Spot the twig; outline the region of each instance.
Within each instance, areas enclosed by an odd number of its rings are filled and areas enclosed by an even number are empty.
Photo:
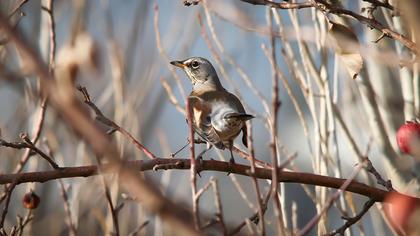
[[[195,229],[198,230],[200,229],[199,206],[199,197],[197,197],[197,185],[196,180],[197,168],[196,164],[194,142],[189,142],[190,144],[190,175],[191,187],[193,203],[193,216]],[[194,140],[193,120],[192,116],[193,114],[191,113],[192,109],[189,98],[186,101],[186,113],[188,122],[189,130],[189,140]]]
[[[272,100],[271,127],[270,134],[271,132],[271,140],[270,142],[272,162],[272,171],[271,194],[274,198],[275,214],[277,222],[277,233],[282,235],[286,234],[281,203],[278,192],[278,163],[277,142],[278,120],[278,114],[281,103],[280,104],[279,94],[278,75],[275,66],[277,62],[275,51],[276,47],[274,35],[273,36],[272,11],[269,9],[267,9],[268,13],[268,21],[270,32],[270,37],[271,51],[270,58],[273,63],[272,68]]]
[[[149,221],[147,220],[144,222],[131,232],[130,231],[129,236],[135,236],[143,229],[149,224]]]
[[[272,1],[266,0],[241,0],[241,1],[255,5],[265,5],[269,7],[283,9],[297,9],[313,7],[313,2],[311,1],[299,3],[293,3],[283,2],[277,3]]]
[[[259,214],[259,210],[240,224],[233,229],[229,234],[230,235],[234,235],[240,232],[240,231],[246,224],[246,220],[251,220],[249,221],[256,223],[254,224],[258,224],[261,219],[262,223],[261,221],[262,225],[264,221],[264,215],[267,209],[267,205],[271,194],[271,189],[269,189],[266,195],[266,196],[261,202],[262,218],[260,212]],[[294,158],[298,157],[296,156],[298,155],[294,154],[290,156],[282,163],[280,165],[277,169],[281,174],[283,170]],[[252,175],[252,170],[250,170],[251,175],[249,176],[254,177],[256,176]]]
[[[344,235],[346,229],[347,229],[359,221],[368,211],[374,204],[376,202],[375,199],[371,198],[364,204],[364,205],[362,210],[356,215],[353,217],[346,217],[342,216],[343,219],[347,221],[346,222],[344,225],[328,234],[326,235],[333,236],[337,234]]]
[[[169,62],[170,62],[162,44],[161,38],[159,30],[159,10],[158,6],[155,2],[154,5],[154,28],[155,32],[156,44],[160,54],[163,58],[165,60],[165,64],[172,75],[176,83],[181,95],[181,97],[185,98],[186,96],[185,90],[183,86],[180,78],[175,71],[174,67],[171,66]]]
[[[244,151],[240,149],[235,146],[233,146],[232,151],[238,154],[243,158],[249,161],[250,163],[252,160],[252,156]],[[254,156],[254,160],[257,167],[262,167],[267,168],[272,166],[272,165],[266,162],[262,161]]]
[[[390,10],[394,10],[394,7],[390,4],[389,4],[388,0],[384,1],[384,2],[377,0],[362,0],[366,2],[373,3],[371,4],[375,6],[373,7],[377,7],[378,6],[386,8]]]
[[[142,151],[151,159],[155,159],[157,157],[149,150],[135,138],[126,130],[105,116],[100,110],[91,100],[89,93],[88,93],[86,88],[82,86],[78,86],[78,90],[83,94],[85,100],[83,101],[95,112],[96,116],[96,120],[97,120],[111,128],[117,131],[118,131],[131,141],[138,149]]]
[[[28,209],[27,213],[24,219],[21,218],[23,217],[18,216],[18,221],[19,225],[16,230],[18,232],[18,236],[22,236],[23,234],[24,229],[27,224],[31,221],[32,221],[34,217],[32,213],[32,209]],[[11,235],[13,235],[12,233]]]
[[[104,176],[102,176],[102,180],[104,187],[106,199],[110,208],[112,218],[115,230],[116,231],[111,234],[118,236],[120,235],[119,225],[118,216],[118,211],[122,208],[116,207],[114,207],[114,205],[112,201],[112,199],[109,188],[107,184]]]
[[[161,80],[162,85],[166,92],[168,96],[169,100],[175,107],[180,113],[185,115],[185,109],[182,108],[173,92],[173,91],[168,81],[162,77]]]
[[[210,179],[212,185],[214,194],[216,210],[216,215],[217,219],[221,226],[223,231],[223,235],[225,235],[227,234],[227,230],[226,226],[224,222],[222,205],[221,200],[218,184],[217,179],[216,179],[212,177],[211,180]]]
[[[254,176],[255,172],[255,167],[256,169],[255,162],[254,151],[253,142],[252,129],[251,122],[248,122],[247,128],[248,138],[247,136],[248,142],[248,150],[250,154],[251,158],[251,162],[250,160],[251,166],[251,172],[252,182],[257,196],[258,214],[259,218],[261,221],[260,225],[260,229],[261,235],[265,235],[265,225],[264,214],[263,205],[261,197],[261,192],[258,183],[257,178]]]
[[[230,231],[228,235],[232,236],[238,233],[242,230],[243,227],[247,225],[247,222],[253,222],[256,224],[258,224],[260,220],[259,212],[257,210],[257,212],[252,215],[252,216],[247,218],[237,226],[231,231]],[[271,194],[271,188],[267,191],[266,196],[262,202],[262,205],[263,217],[267,209],[267,205]]]
[[[377,183],[383,186],[389,191],[395,191],[392,185],[392,184],[391,180],[385,180],[374,167],[372,163],[368,157],[366,157],[365,160],[366,164],[366,168],[368,172],[374,175],[377,181]]]
[[[18,12],[22,7],[22,6],[28,2],[28,0],[23,0],[18,4],[16,6],[9,15],[8,18],[10,18]]]
[[[63,198],[64,204],[64,208],[66,215],[66,220],[69,230],[69,235],[71,236],[75,236],[77,235],[77,231],[72,220],[72,217],[70,205],[68,197],[67,192],[64,185],[62,180],[60,178],[59,183],[59,184],[61,191],[61,197]]]
[[[11,196],[13,191],[16,186],[17,183],[15,182],[13,182],[7,190],[6,201],[4,205],[3,210],[1,215],[0,224],[0,229],[4,229],[4,224],[6,216],[8,212],[8,208],[10,203]]]
[[[34,145],[30,139],[29,139],[27,134],[23,133],[19,136],[22,138],[23,142],[8,142],[2,139],[0,139],[0,146],[1,146],[18,149],[22,149],[27,148],[33,151],[38,154],[44,159],[49,162],[50,165],[55,169],[60,169],[60,168],[57,163],[53,161],[51,157],[50,157],[41,150]]]
[[[49,52],[49,68],[50,72],[53,72],[55,63],[56,40],[55,27],[55,21],[53,15],[54,11],[53,8],[53,4],[54,0],[48,0],[47,5],[47,6],[41,8],[46,11],[48,15],[48,21],[50,29],[50,33],[49,35],[50,39],[49,40],[50,45]]]
[[[44,123],[47,105],[47,99],[43,98],[41,104],[40,109],[40,113],[35,123],[34,136],[31,141],[35,145],[39,139],[39,138],[41,134]],[[23,168],[29,159],[31,153],[31,149],[26,149],[20,160],[18,165],[17,166],[14,171],[14,173],[18,173],[22,171]],[[3,194],[0,198],[0,203],[4,201],[7,195],[8,194]],[[7,189],[11,186],[6,186],[6,190]]]
[[[309,221],[301,231],[299,231],[297,235],[302,236],[308,234],[311,230],[318,222],[320,219],[328,210],[333,204],[335,200],[339,198],[340,194],[348,188],[353,180],[357,175],[363,167],[364,163],[359,163],[357,167],[350,176],[334,194],[332,194],[325,205],[318,214]],[[377,201],[376,198],[375,201]]]

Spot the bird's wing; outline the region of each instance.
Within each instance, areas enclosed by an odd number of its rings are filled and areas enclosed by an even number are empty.
[[[195,132],[202,138],[206,141],[209,142],[215,146],[220,149],[224,149],[224,146],[217,131],[213,126],[211,122],[211,116],[210,118],[211,108],[209,104],[200,98],[195,96],[189,96],[190,106],[190,111],[193,116],[193,127]]]
[[[246,124],[244,125],[243,126],[241,130],[242,130],[242,142],[246,148],[247,146],[248,148],[248,144],[247,135],[248,137],[247,132],[247,126]]]

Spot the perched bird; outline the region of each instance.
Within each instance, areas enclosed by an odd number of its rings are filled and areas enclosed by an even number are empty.
[[[243,144],[247,147],[247,130],[245,122],[255,117],[245,113],[245,110],[239,99],[233,94],[227,91],[222,85],[213,66],[207,59],[199,57],[193,57],[182,61],[175,61],[169,62],[173,65],[181,68],[185,71],[193,86],[192,91],[188,98],[190,106],[190,111],[192,115],[192,125],[194,130],[207,144],[207,148],[198,155],[198,158],[201,158],[203,154],[214,146],[220,149],[229,149],[231,157],[229,163],[235,163],[232,152],[233,140],[242,132],[243,133],[242,140]]]

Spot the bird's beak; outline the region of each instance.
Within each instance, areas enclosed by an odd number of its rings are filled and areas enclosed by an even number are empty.
[[[186,61],[172,61],[169,63],[175,66],[179,67],[183,69],[184,69],[188,66],[187,65],[183,63]]]

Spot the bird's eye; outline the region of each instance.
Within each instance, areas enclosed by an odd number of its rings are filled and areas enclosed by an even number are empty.
[[[197,69],[199,67],[199,63],[197,61],[193,61],[191,64],[191,65],[193,69]]]

